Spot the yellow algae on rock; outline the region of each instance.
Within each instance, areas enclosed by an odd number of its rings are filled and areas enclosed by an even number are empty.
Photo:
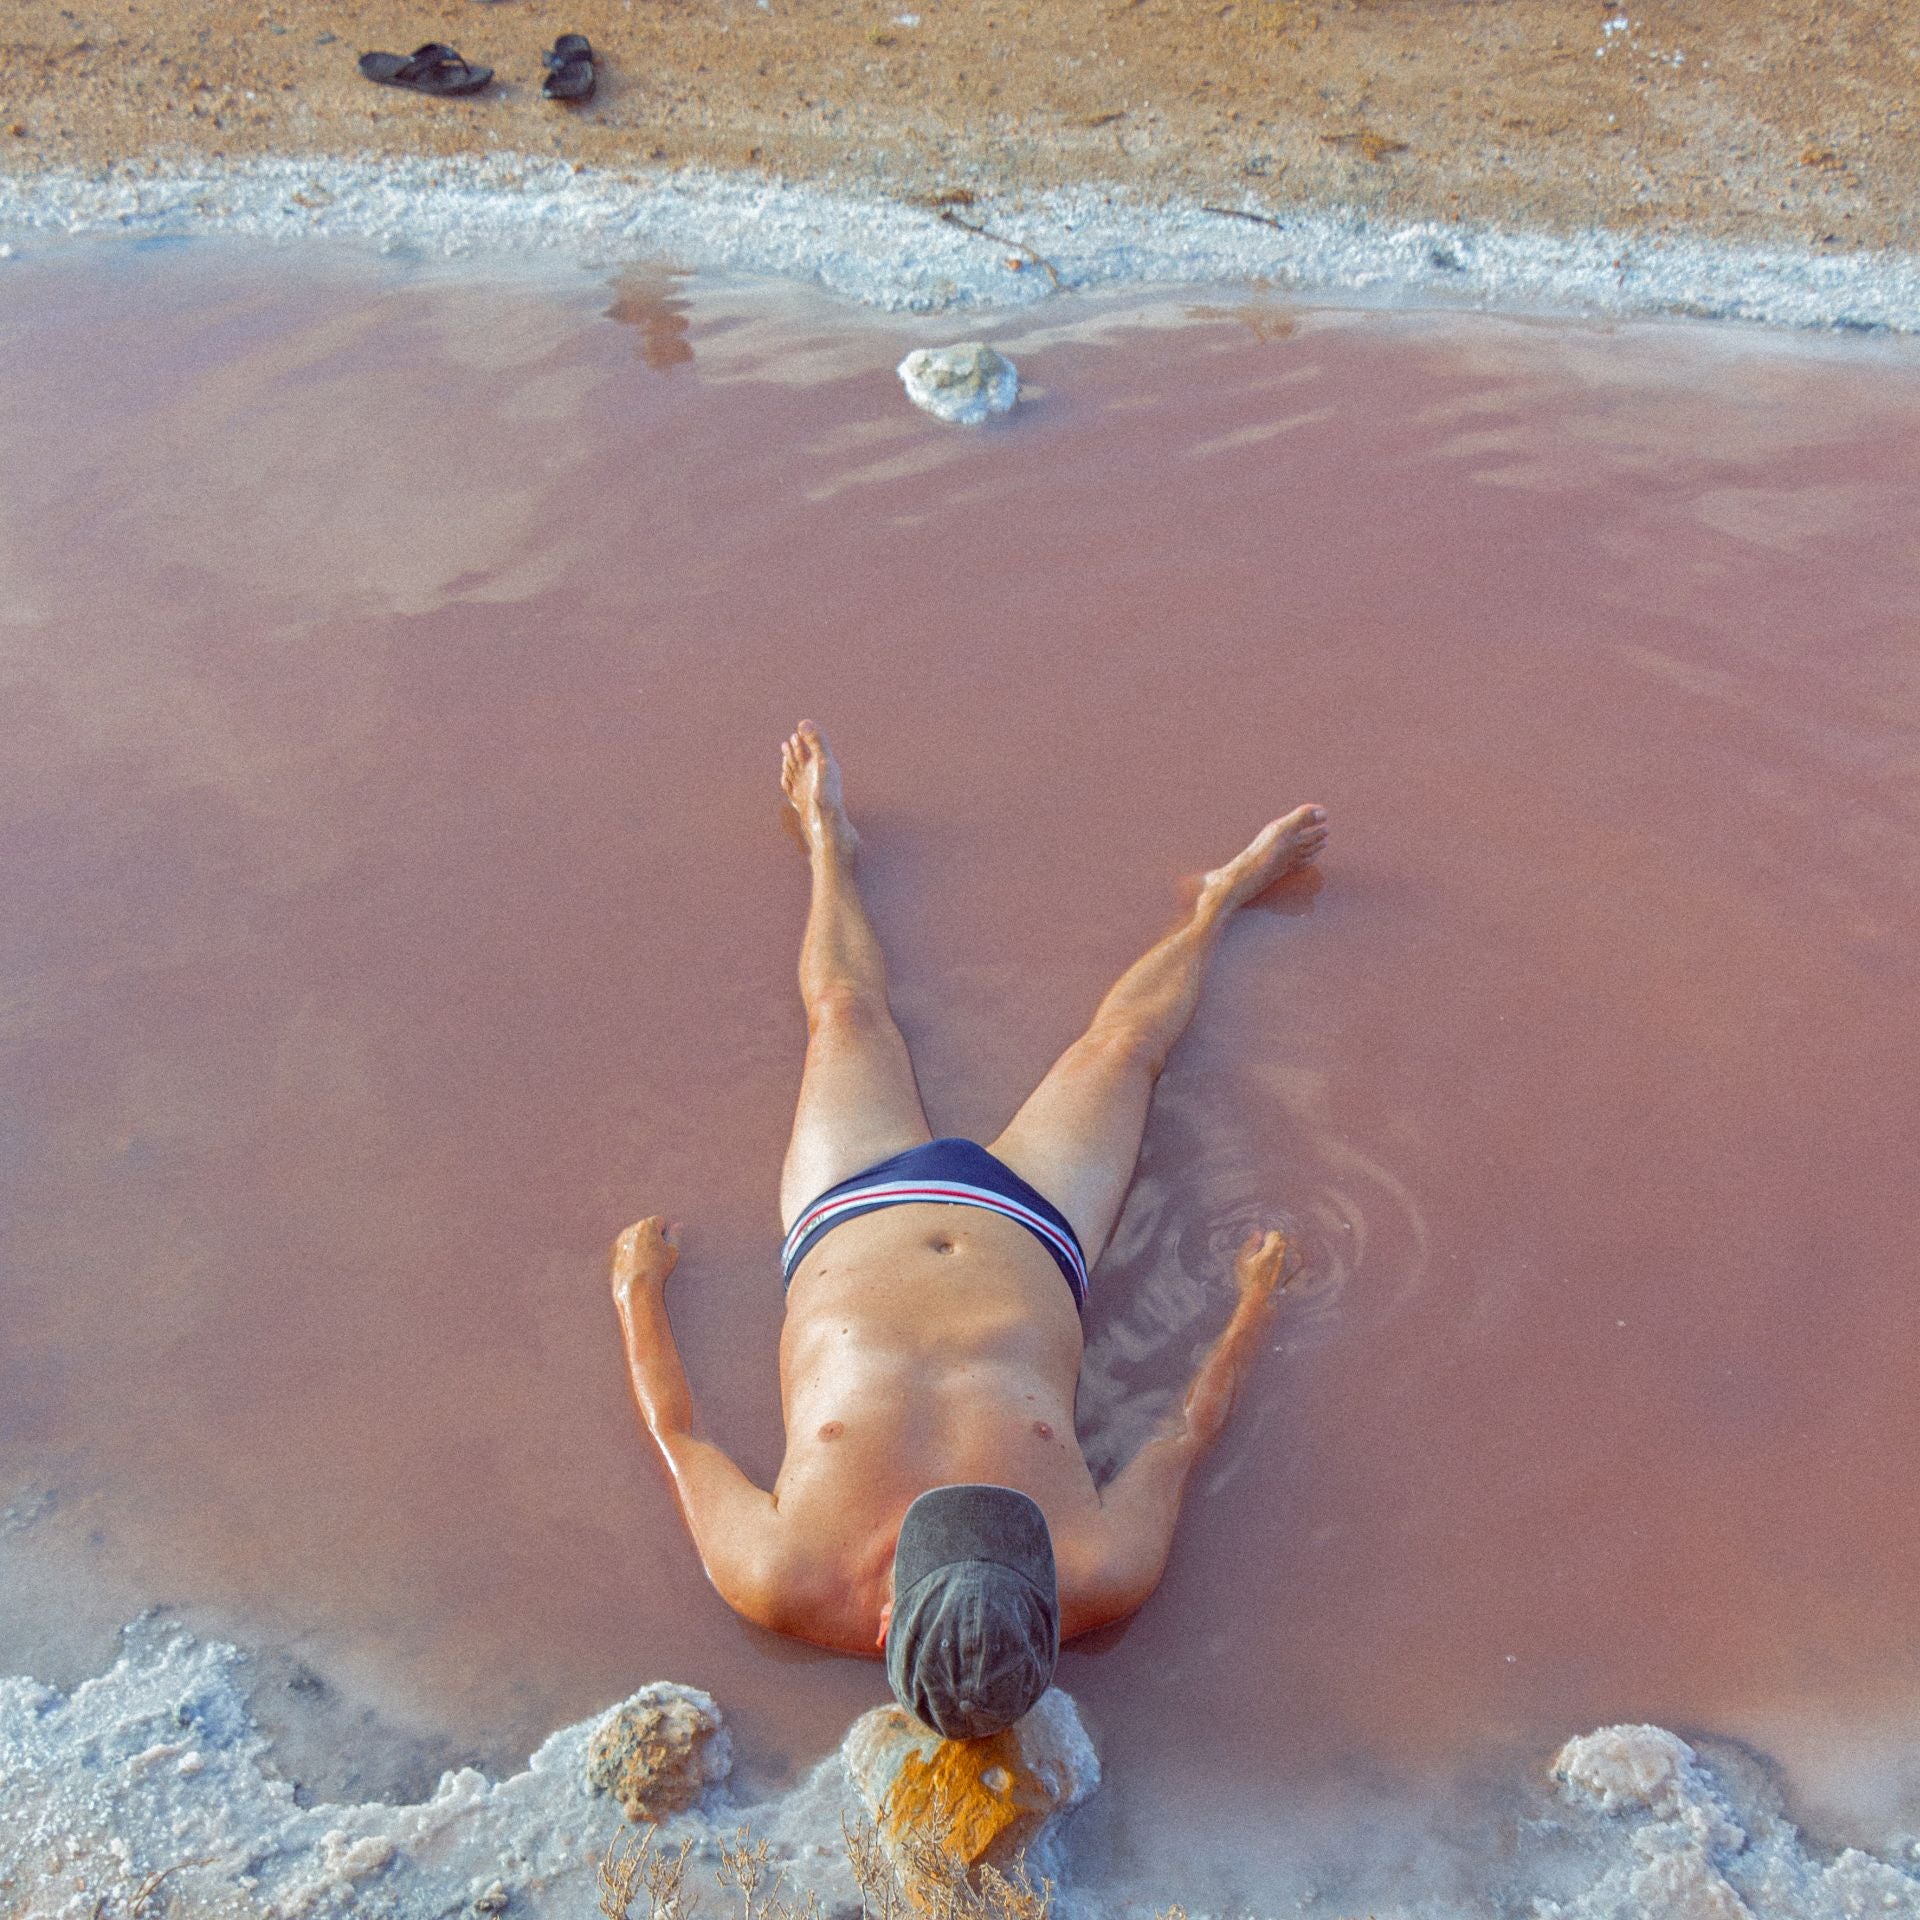
[[[1048,1692],[1026,1717],[1002,1733],[974,1741],[947,1741],[897,1705],[875,1709],[855,1724],[842,1748],[845,1764],[891,1861],[904,1868],[909,1844],[937,1840],[970,1870],[984,1864],[1004,1868],[1042,1838],[1054,1821],[1086,1800],[1099,1785],[1099,1763],[1069,1696],[1055,1689]]]
[[[1009,1732],[970,1742],[941,1741],[930,1757],[909,1750],[882,1809],[886,1829],[924,1833],[942,1825],[948,1846],[971,1867],[991,1858],[997,1861],[1022,1848],[1029,1834],[1051,1811],[1047,1797],[1016,1771],[1015,1736]]]

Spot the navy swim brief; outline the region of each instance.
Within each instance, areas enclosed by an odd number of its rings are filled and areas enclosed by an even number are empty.
[[[923,1203],[971,1206],[998,1213],[1025,1227],[1042,1243],[1060,1269],[1079,1308],[1083,1309],[1088,1289],[1088,1266],[1074,1230],[1061,1211],[984,1147],[962,1138],[939,1138],[890,1157],[826,1191],[801,1213],[787,1236],[782,1251],[783,1279],[788,1286],[804,1257],[824,1235],[847,1220],[892,1206]]]

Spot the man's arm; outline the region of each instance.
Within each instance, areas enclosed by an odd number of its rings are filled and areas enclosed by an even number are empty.
[[[1178,1416],[1147,1442],[1101,1492],[1103,1524],[1100,1552],[1070,1626],[1077,1633],[1132,1612],[1151,1594],[1163,1574],[1189,1473],[1224,1428],[1274,1310],[1289,1246],[1282,1233],[1255,1234],[1241,1249],[1235,1261],[1236,1304],[1225,1328],[1203,1356]]]
[[[692,1394],[666,1312],[665,1285],[679,1257],[671,1229],[656,1216],[628,1227],[615,1241],[612,1258],[612,1294],[620,1318],[631,1385],[642,1421],[661,1453],[674,1482],[681,1509],[708,1578],[727,1603],[750,1619],[763,1620],[772,1599],[777,1516],[773,1496],[755,1486],[721,1448],[696,1434]]]

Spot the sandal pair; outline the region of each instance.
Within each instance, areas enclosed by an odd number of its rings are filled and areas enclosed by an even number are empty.
[[[439,43],[426,43],[409,56],[373,51],[361,56],[358,65],[363,76],[373,82],[437,96],[454,96],[475,93],[490,84],[494,69],[469,63],[452,47]],[[590,98],[597,78],[591,46],[584,34],[562,34],[543,59],[549,71],[541,92],[549,99],[575,101]]]

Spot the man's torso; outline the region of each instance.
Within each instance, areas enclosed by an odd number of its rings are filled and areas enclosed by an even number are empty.
[[[910,1203],[858,1217],[836,1228],[813,1248],[792,1281],[781,1343],[781,1381],[788,1448],[774,1492],[788,1546],[779,1584],[795,1613],[784,1629],[846,1650],[872,1653],[898,1526],[911,1500],[934,1485],[987,1481],[1026,1491],[1046,1513],[1058,1563],[1064,1632],[1074,1631],[1074,1579],[1098,1519],[1099,1499],[1075,1437],[1074,1403],[1082,1352],[1080,1317],[1058,1267],[1037,1240],[1017,1223],[978,1209]]]

